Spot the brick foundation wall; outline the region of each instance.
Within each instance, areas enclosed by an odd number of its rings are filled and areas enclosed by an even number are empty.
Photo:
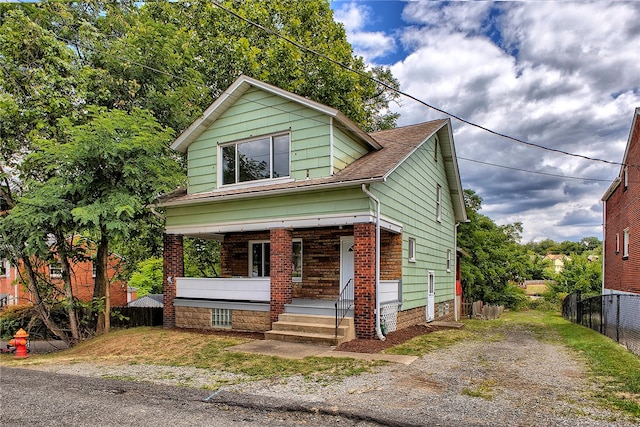
[[[232,310],[232,330],[258,332],[264,332],[271,329],[271,320],[269,312],[263,312],[244,310]]]
[[[183,236],[179,235],[172,235],[164,234],[164,241],[163,264],[163,300],[164,304],[163,313],[163,324],[165,328],[170,328],[175,326],[175,309],[173,303],[176,296],[176,282],[175,277],[184,277],[183,244]]]
[[[175,308],[175,326],[181,328],[208,329],[212,329],[211,324],[211,308],[193,307],[186,307],[180,306]]]
[[[604,253],[605,259],[604,284],[606,289],[616,290],[640,294],[640,168],[630,166],[626,169],[628,185],[625,190],[623,172],[623,180],[606,202],[606,211]],[[627,155],[627,162],[634,165],[640,164],[640,118],[638,118],[631,132]],[[624,230],[629,228],[629,255],[627,259],[623,259]],[[616,234],[619,234],[619,252],[616,252]]]
[[[354,225],[354,268],[355,272],[354,283],[354,292],[355,298],[354,317],[356,333],[356,338],[371,339],[375,338],[375,239],[376,235],[375,230],[375,224],[369,223],[363,223]]]
[[[397,329],[401,329],[420,324],[425,324],[426,320],[426,306],[423,306],[398,312],[397,323]],[[435,320],[440,321],[453,321],[454,317],[454,299],[435,304]],[[446,308],[448,303],[448,311]]]
[[[175,309],[175,326],[180,328],[191,329],[219,330],[228,328],[220,328],[212,327],[212,308],[177,306]],[[271,329],[270,313],[263,311],[239,310],[231,310],[232,326],[232,330],[240,331],[259,332],[264,332]]]

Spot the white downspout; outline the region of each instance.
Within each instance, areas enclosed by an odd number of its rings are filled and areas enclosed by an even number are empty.
[[[460,224],[459,222],[455,224],[454,248],[454,254],[453,254],[455,261],[455,266],[454,273],[455,271],[454,286],[454,320],[456,323],[459,319],[458,312],[459,307],[458,306],[457,283],[457,274],[459,266],[458,267],[457,244],[457,239],[458,227]]]
[[[385,341],[386,337],[382,333],[380,325],[380,300],[379,296],[380,282],[379,277],[380,279],[380,201],[366,188],[366,184],[362,184],[362,191],[370,197],[376,204],[376,242],[375,246],[376,251],[375,260],[376,264],[375,273],[375,291],[376,295],[375,324],[376,334],[381,341]]]

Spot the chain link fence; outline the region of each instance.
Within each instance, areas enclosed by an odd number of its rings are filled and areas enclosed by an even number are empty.
[[[609,337],[624,346],[640,357],[640,295],[612,294],[598,296],[582,299],[579,293],[572,293],[563,300],[563,317],[575,323],[581,324]]]

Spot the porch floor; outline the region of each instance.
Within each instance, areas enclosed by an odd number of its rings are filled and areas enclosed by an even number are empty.
[[[285,313],[314,315],[327,316],[335,316],[335,301],[326,300],[308,299],[294,298],[291,304],[285,304]],[[353,317],[353,301],[351,301],[351,307],[345,317]]]

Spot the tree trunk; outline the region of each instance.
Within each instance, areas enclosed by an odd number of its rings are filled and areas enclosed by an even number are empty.
[[[27,255],[21,254],[21,257],[27,277],[27,281],[28,287],[33,299],[33,303],[37,314],[43,322],[49,331],[69,345],[70,343],[69,336],[51,319],[50,310],[42,300],[37,284],[37,277],[30,259]]]
[[[108,241],[106,235],[106,228],[101,225],[101,234],[100,241],[98,244],[96,256],[96,273],[94,289],[94,299],[103,299],[104,303],[104,311],[100,312],[98,316],[98,321],[96,331],[98,334],[110,332],[110,303],[109,280],[107,275],[108,255]]]
[[[66,304],[65,306],[69,319],[69,324],[71,335],[72,344],[77,344],[80,340],[80,336],[79,323],[77,313],[75,306],[75,300],[73,296],[73,292],[70,273],[71,271],[71,266],[68,258],[66,255],[70,252],[65,239],[64,241],[64,236],[56,236],[59,248],[58,253],[60,259]]]

